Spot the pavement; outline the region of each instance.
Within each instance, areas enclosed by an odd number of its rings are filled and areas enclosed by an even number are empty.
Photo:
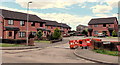
[[[23,62],[23,60],[27,62],[33,61],[32,59],[34,56],[38,56],[41,52],[41,56],[42,55],[47,55],[48,57],[45,56],[35,57],[39,59],[41,57],[43,57],[43,59],[38,61],[34,61],[35,62],[46,62],[47,59],[49,59],[49,56],[49,55],[51,52],[52,49],[52,53],[51,56],[53,56],[52,58],[54,57],[58,59],[55,59],[54,62],[70,62],[70,59],[68,59],[67,57],[68,61],[65,61],[66,59],[66,56],[69,55],[72,55],[70,57],[71,57],[71,62],[73,62],[73,57],[74,59],[74,61],[78,63],[78,62],[85,63],[83,62],[88,63],[94,63],[94,62],[107,64],[110,63],[114,64],[118,63],[118,57],[116,56],[111,56],[102,54],[96,53],[87,49],[83,49],[77,48],[79,49],[71,50],[70,51],[69,46],[68,44],[64,45],[66,44],[63,44],[68,42],[68,40],[75,39],[83,39],[83,37],[69,37],[69,39],[67,38],[63,38],[65,39],[61,42],[53,43],[54,44],[46,43],[36,43],[36,46],[20,47],[13,47],[3,48],[5,47],[1,48],[4,49],[4,55],[6,56],[4,56],[6,60],[4,61],[7,62],[10,60],[7,61],[7,60],[9,57],[14,58],[15,56],[15,59],[17,54],[21,54],[24,55],[25,53],[25,56],[31,54],[30,56],[26,56],[31,60],[29,61],[27,61],[21,58],[22,59],[17,61],[16,59],[16,62],[20,61]],[[65,58],[64,58],[65,60],[58,58],[57,57],[59,57],[59,56],[55,54],[59,52],[59,54],[61,54],[60,58],[61,57],[64,56]],[[13,57],[9,56],[9,54],[13,54]],[[74,57],[74,55],[75,54],[75,55],[79,57],[79,58]],[[61,61],[55,61],[57,60],[59,59]],[[21,50],[23,49],[28,49],[26,50]],[[44,51],[44,54],[42,52],[40,51]],[[73,52],[75,53],[73,54],[73,55],[70,54],[74,53]],[[42,60],[45,59],[45,61]],[[28,52],[25,51],[30,51]],[[10,50],[11,48],[11,52]],[[61,49],[61,53],[60,51]],[[54,53],[55,55],[53,55]],[[47,60],[49,61],[50,61],[50,60]],[[36,48],[38,49],[35,49]],[[44,48],[46,49],[43,49]],[[41,50],[42,49],[44,50]],[[49,49],[49,52],[48,51]],[[63,53],[64,52],[66,53]],[[84,60],[85,59],[87,60]]]
[[[88,49],[81,49],[79,48],[75,50],[74,53],[75,55],[81,58],[92,61],[100,63],[109,64],[117,64],[118,62],[118,57],[117,56],[113,56],[102,54],[96,53]]]
[[[31,49],[40,48],[37,46],[26,46],[24,47],[4,47],[0,48],[0,50],[20,50],[27,49]]]

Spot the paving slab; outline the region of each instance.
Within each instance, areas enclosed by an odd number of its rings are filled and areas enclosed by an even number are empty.
[[[74,54],[82,58],[87,59],[89,60],[98,62],[103,63],[112,63],[117,64],[118,62],[118,56],[113,56],[102,54],[96,53],[88,49],[81,49],[79,48],[75,50]]]

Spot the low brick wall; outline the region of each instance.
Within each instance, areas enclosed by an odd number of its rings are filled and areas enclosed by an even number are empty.
[[[15,44],[22,44],[26,43],[26,40],[22,40],[14,39],[1,39],[2,41],[2,43],[6,43]]]
[[[92,44],[91,48],[94,49],[103,49],[113,51],[118,51],[117,46],[118,45],[120,45],[120,42],[111,42],[108,44],[104,44],[104,41],[98,41],[92,40],[91,44],[92,42]]]
[[[26,40],[13,39],[1,39],[2,42],[0,43],[4,43],[15,44],[19,44],[26,45]],[[34,38],[32,38],[28,40],[28,45],[33,46],[34,46]]]
[[[58,42],[63,40],[61,39],[57,39],[59,40],[52,40],[49,42],[53,43]]]

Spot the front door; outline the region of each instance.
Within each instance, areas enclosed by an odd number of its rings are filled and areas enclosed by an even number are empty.
[[[14,31],[14,39],[16,39],[16,37],[17,31]]]

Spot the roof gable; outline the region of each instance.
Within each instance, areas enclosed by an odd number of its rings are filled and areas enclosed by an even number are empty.
[[[59,23],[63,26],[62,27],[66,28],[70,28],[70,29],[72,28],[68,25],[64,23]]]
[[[47,23],[44,25],[49,26],[60,26],[58,27],[62,26],[56,21],[45,20],[43,21]]]
[[[1,12],[2,10],[2,13],[1,13],[4,18],[6,19],[10,19],[21,20],[25,20],[26,22],[27,18],[27,13],[23,13],[19,12],[6,10],[2,9],[0,9]],[[43,20],[36,15],[30,14],[29,14],[29,21],[44,22],[42,21]]]
[[[91,19],[88,24],[89,25],[102,24],[113,24],[115,20],[117,21],[117,18],[115,17],[110,17],[108,18],[99,18]],[[117,23],[118,23],[119,22],[117,22]]]

